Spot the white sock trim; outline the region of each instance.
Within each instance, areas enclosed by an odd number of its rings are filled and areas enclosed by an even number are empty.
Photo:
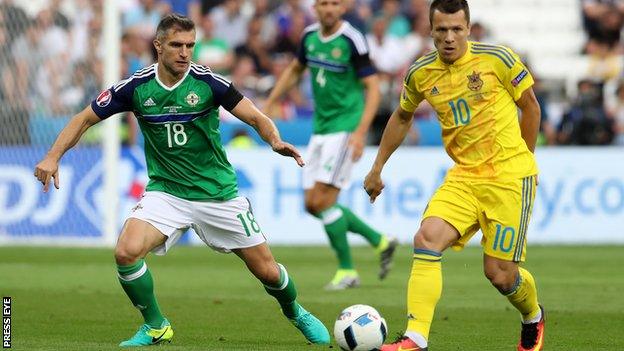
[[[540,309],[538,314],[533,318],[529,320],[522,320],[523,325],[524,324],[528,324],[537,323],[541,320],[542,316],[542,310]]]
[[[277,287],[273,287],[265,285],[266,288],[272,290],[282,290],[288,285],[289,281],[289,277],[287,272],[285,268],[282,264],[278,263],[277,266],[278,264],[279,269],[283,272],[285,277],[284,281],[281,286]]]
[[[119,280],[120,279],[124,281],[131,281],[137,279],[147,272],[147,266],[145,262],[143,262],[143,264],[140,269],[136,272],[128,275],[123,276],[118,273]]]
[[[343,212],[342,211],[339,207],[335,206],[322,212],[321,215],[322,224],[327,225],[331,224],[335,222],[343,216]]]
[[[424,336],[417,332],[411,331],[406,331],[404,335],[408,337],[413,341],[421,348],[426,348],[428,345],[427,339]]]

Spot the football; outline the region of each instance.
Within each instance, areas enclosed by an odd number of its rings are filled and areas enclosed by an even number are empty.
[[[334,327],[334,337],[337,343],[342,350],[348,350],[363,351],[378,350],[385,340],[387,333],[387,327],[386,322],[375,308],[367,305],[358,304],[348,307],[341,312],[336,321]]]

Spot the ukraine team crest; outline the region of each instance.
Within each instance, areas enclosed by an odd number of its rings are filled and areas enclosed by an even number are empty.
[[[481,73],[477,73],[476,71],[473,71],[473,74],[467,76],[468,80],[468,88],[473,91],[479,91],[482,87],[484,83],[480,76]]]
[[[199,101],[199,96],[194,92],[192,91],[186,96],[185,101],[192,107],[193,107],[197,105]]]

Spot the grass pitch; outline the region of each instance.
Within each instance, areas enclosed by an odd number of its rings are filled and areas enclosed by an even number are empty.
[[[12,296],[12,347],[16,350],[117,350],[117,344],[132,335],[142,322],[140,315],[130,304],[117,281],[111,249],[84,249],[0,247],[0,296]],[[167,350],[322,350],[331,347],[308,345],[303,337],[281,315],[277,304],[248,272],[236,256],[217,254],[204,247],[176,247],[165,257],[149,256],[148,263],[154,277],[161,308],[172,323],[175,333],[173,342],[158,349]],[[624,350],[624,246],[573,247],[529,247],[527,267],[536,278],[541,302],[547,310],[546,350]],[[430,336],[430,350],[514,350],[519,336],[519,315],[482,275],[480,248],[471,247],[459,253],[448,251],[443,258],[444,287]],[[342,308],[357,303],[371,304],[387,319],[391,338],[405,327],[406,284],[411,265],[411,248],[404,246],[397,253],[394,270],[383,283],[376,280],[377,262],[370,247],[355,248],[353,254],[363,281],[362,288],[340,292],[326,292],[322,288],[332,277],[335,267],[333,254],[328,247],[276,247],[272,250],[279,262],[285,264],[298,286],[299,301],[322,320],[332,331],[334,320]]]

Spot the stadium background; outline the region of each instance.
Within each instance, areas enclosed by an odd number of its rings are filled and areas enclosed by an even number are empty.
[[[106,22],[104,1],[66,0],[44,0],[24,2],[3,0],[0,6],[0,150],[0,242],[111,244],[128,211],[141,195],[146,181],[141,135],[131,113],[122,116],[113,134],[119,134],[122,146],[116,166],[107,169],[102,141],[112,141],[102,125],[87,134],[61,165],[62,189],[44,195],[30,172],[70,117],[89,103],[105,85],[105,64],[113,58],[104,37],[111,24]],[[542,174],[529,242],[623,243],[624,234],[616,228],[624,227],[624,90],[622,85],[622,45],[619,40],[624,16],[624,1],[515,1],[471,0],[474,40],[506,44],[522,55],[537,77],[536,91],[544,113],[538,153]],[[418,109],[411,133],[385,173],[389,188],[380,205],[369,207],[360,186],[390,112],[396,107],[404,71],[415,59],[433,48],[429,37],[427,0],[348,0],[350,10],[346,18],[366,34],[372,57],[382,77],[383,102],[371,131],[366,155],[355,171],[353,186],[342,198],[370,215],[373,223],[409,242],[428,197],[450,163],[441,146],[440,130],[434,112],[425,104]],[[198,25],[198,39],[193,59],[230,78],[241,91],[261,106],[277,76],[294,56],[302,30],[315,20],[310,0],[269,1],[261,0],[193,1],[138,0],[118,2],[119,72],[113,72],[114,82],[155,61],[151,40],[161,15],[174,10],[192,16]],[[326,240],[318,222],[303,213],[298,171],[288,161],[274,158],[251,129],[223,110],[221,130],[243,190],[254,201],[258,215],[273,243],[322,243]],[[272,114],[284,139],[304,148],[310,136],[313,105],[308,76],[297,89],[293,89]],[[105,235],[105,212],[119,199],[112,232]],[[114,189],[106,189],[105,178],[112,175]],[[283,229],[296,227],[299,233],[296,237]]]
[[[66,258],[71,262],[72,251],[55,251],[41,246],[111,246],[128,210],[139,200],[147,180],[140,133],[131,114],[119,116],[120,125],[112,128],[122,142],[114,168],[105,163],[105,143],[114,140],[104,126],[95,127],[61,162],[61,189],[44,194],[32,175],[33,168],[70,117],[92,100],[112,79],[105,76],[105,64],[114,54],[104,43],[108,24],[103,0],[0,0],[0,295],[19,295],[24,285],[20,273],[10,274],[26,258],[47,265]],[[528,239],[541,265],[573,258],[605,279],[587,288],[622,286],[621,272],[604,273],[602,268],[622,266],[622,253],[599,245],[624,245],[624,52],[620,37],[624,21],[624,0],[470,0],[474,40],[508,45],[523,57],[538,80],[534,87],[544,112],[537,155],[541,171],[539,188]],[[373,159],[385,122],[397,104],[402,76],[412,61],[433,48],[428,33],[428,0],[346,0],[350,7],[346,19],[366,34],[372,58],[382,77],[383,102],[369,136],[369,148],[355,170],[352,187],[343,192],[342,199],[385,231],[396,235],[408,246],[429,197],[451,163],[441,147],[440,129],[430,106],[419,107],[412,131],[383,174],[388,187],[375,206],[369,205],[360,184]],[[187,14],[197,22],[198,40],[194,60],[228,77],[246,95],[260,106],[283,69],[294,56],[302,29],[315,20],[310,0],[168,0],[118,0],[119,70],[112,74],[119,79],[154,61],[151,39],[161,15],[170,11]],[[272,245],[324,245],[327,240],[320,224],[303,211],[300,172],[291,161],[274,156],[249,128],[222,111],[222,137],[239,177],[241,192],[252,199],[257,218]],[[308,76],[271,113],[284,139],[303,148],[310,136],[313,105]],[[399,261],[401,277],[396,279],[397,310],[383,310],[395,331],[401,324],[407,262]],[[587,311],[608,310],[617,313],[609,326],[622,329],[622,302],[607,307],[590,304]],[[553,296],[569,293],[568,299],[583,298],[584,291],[548,291]],[[339,307],[360,301],[350,294],[338,299]],[[111,197],[119,201],[113,217],[104,214],[111,207]],[[616,338],[616,342],[604,350],[624,349],[624,340]],[[106,233],[104,218],[113,218],[113,234]],[[333,263],[328,247],[321,246],[322,258]],[[105,188],[105,178],[112,175],[114,192]],[[339,308],[333,305],[325,319],[330,321]],[[288,260],[290,246],[276,249]],[[552,271],[550,282],[560,282],[560,272]],[[477,251],[469,251],[465,259],[477,259]],[[184,242],[198,243],[193,235],[186,235]],[[35,250],[14,245],[38,245]],[[189,248],[182,253],[200,256]],[[616,293],[605,287],[605,297]],[[317,286],[304,281],[304,289]],[[33,274],[42,274],[35,263]],[[370,304],[383,303],[371,297]],[[454,261],[463,266],[461,255]]]

